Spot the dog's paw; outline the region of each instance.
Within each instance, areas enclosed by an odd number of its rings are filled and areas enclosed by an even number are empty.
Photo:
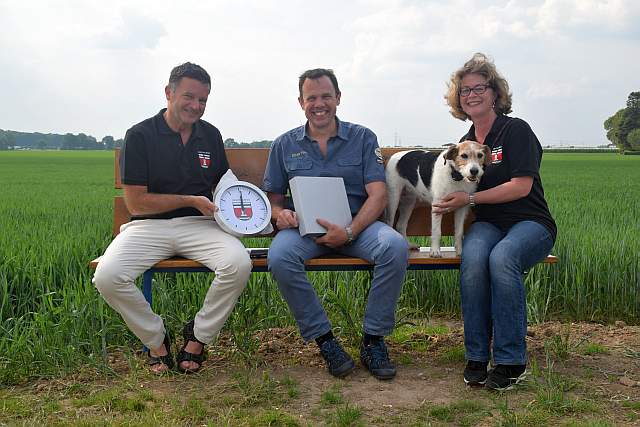
[[[454,244],[454,245],[456,253],[457,256],[460,257],[462,253],[462,240],[461,238],[456,240]]]
[[[442,256],[441,251],[440,249],[436,249],[432,247],[430,251],[430,256],[434,258],[441,258]]]
[[[459,257],[461,257],[462,253],[462,248],[457,247],[455,248],[456,254]]]

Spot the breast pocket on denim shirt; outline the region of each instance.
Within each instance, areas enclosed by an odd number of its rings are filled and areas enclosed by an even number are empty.
[[[311,170],[313,165],[312,160],[308,159],[300,158],[295,158],[291,159],[286,159],[285,164],[289,178],[297,176],[312,176]]]
[[[363,180],[362,161],[361,157],[346,157],[342,158],[339,158],[337,162],[339,176],[342,176],[346,184],[351,185],[358,185],[362,184]]]

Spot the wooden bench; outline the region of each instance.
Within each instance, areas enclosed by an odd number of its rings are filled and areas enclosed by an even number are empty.
[[[226,153],[230,167],[239,179],[261,186],[269,152],[269,148],[227,148]],[[208,272],[212,271],[198,262],[180,257],[173,257],[158,263],[144,273],[143,278],[143,293],[146,299],[151,303],[151,289],[153,274],[157,272]],[[428,252],[410,251],[408,270],[431,270],[458,269],[460,265],[460,259],[452,248],[443,247],[442,258],[436,258],[430,257]],[[362,259],[339,255],[329,255],[307,261],[305,265],[307,271],[344,271],[373,270],[373,265]],[[431,228],[431,218],[429,205],[419,203],[414,210],[407,228],[407,235],[412,236],[429,236]],[[113,237],[119,233],[120,226],[130,220],[130,215],[125,205],[123,196],[114,197]],[[453,213],[444,215],[442,223],[442,236],[453,236]],[[252,258],[254,272],[267,272],[266,258]],[[115,150],[115,189],[122,189],[119,171],[119,150]],[[385,161],[394,153],[407,148],[383,148],[382,153]],[[549,264],[555,264],[558,259],[550,254],[543,262]],[[95,269],[101,258],[97,258],[90,262],[90,267]],[[468,218],[468,224],[472,218]]]

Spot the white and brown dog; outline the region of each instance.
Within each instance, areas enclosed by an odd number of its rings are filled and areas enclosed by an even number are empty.
[[[460,191],[471,193],[475,192],[479,181],[484,172],[484,167],[491,162],[491,153],[488,147],[473,141],[464,141],[438,154],[423,150],[414,150],[398,152],[391,156],[386,167],[386,178],[389,200],[386,213],[386,223],[392,226],[398,211],[398,220],[394,228],[406,237],[406,228],[413,209],[418,199],[430,204],[441,199],[449,193]],[[441,257],[441,227],[442,215],[431,213],[431,245],[430,256]],[[461,254],[464,222],[470,206],[466,206],[457,210],[454,215],[455,233],[455,247],[457,254]]]

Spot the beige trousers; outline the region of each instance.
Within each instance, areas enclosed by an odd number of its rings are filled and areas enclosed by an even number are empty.
[[[202,307],[195,317],[194,333],[197,339],[205,343],[211,342],[219,333],[247,282],[251,271],[252,264],[245,248],[239,239],[226,233],[209,217],[180,217],[182,218],[138,220],[122,225],[120,233],[107,248],[96,269],[92,282],[109,305],[120,314],[131,331],[149,348],[156,349],[163,343],[165,328],[161,317],[154,313],[135,283],[135,279],[156,263],[169,257],[179,255],[199,262],[216,272]]]

